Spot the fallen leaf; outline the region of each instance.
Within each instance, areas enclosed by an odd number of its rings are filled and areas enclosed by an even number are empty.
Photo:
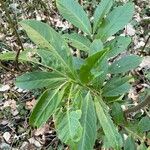
[[[124,33],[125,31],[126,35],[132,36],[135,35],[135,31],[136,32],[132,25],[129,23],[126,27]]]
[[[8,99],[10,100],[5,101],[3,107],[3,108],[7,107],[11,107],[11,109],[16,110],[17,106],[16,105],[16,101],[12,99]]]
[[[26,102],[26,108],[30,110],[33,108],[36,102],[34,98],[33,100],[29,101]]]
[[[33,144],[37,147],[41,147],[41,144],[36,140],[32,137],[33,138],[28,139],[28,141],[32,144]]]
[[[0,92],[2,92],[6,91],[10,89],[10,86],[8,85],[1,85],[0,88]]]
[[[49,126],[50,125],[46,124],[42,127],[37,129],[34,134],[35,136],[44,135],[45,132],[48,131],[49,131]]]
[[[5,132],[3,135],[4,140],[8,143],[10,142],[9,139],[10,141],[11,134],[9,132]]]

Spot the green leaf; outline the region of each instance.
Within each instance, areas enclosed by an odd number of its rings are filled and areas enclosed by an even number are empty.
[[[81,66],[79,74],[80,80],[84,83],[88,83],[92,78],[92,76],[91,71],[98,61],[101,62],[99,61],[103,60],[104,57],[108,50],[109,49],[105,49],[103,50],[98,52],[92,55],[86,59],[84,64]]]
[[[121,107],[121,104],[120,104],[116,102],[114,103],[113,104],[111,110],[112,110],[112,114],[113,120],[116,122],[114,123],[120,124],[124,123],[124,115],[123,111]]]
[[[61,13],[63,17],[69,21],[74,25],[80,29],[84,32],[90,35],[91,35],[92,30],[91,27],[90,22],[87,16],[87,15],[83,9],[79,4],[77,1],[73,0],[56,0],[57,7],[60,13]]]
[[[141,132],[150,131],[150,118],[146,116],[147,117],[143,117],[138,124],[138,130]]]
[[[72,145],[70,144],[74,145],[74,143],[78,142],[80,140],[82,133],[82,127],[79,121],[79,120],[81,117],[81,110],[71,111],[72,110],[67,110],[67,112],[63,113],[64,112],[59,112],[55,117],[55,123],[56,129],[59,139],[61,139],[61,141],[67,144]]]
[[[120,150],[122,146],[123,142],[122,143],[122,138],[121,136],[116,129],[116,128],[113,123],[113,121],[112,121],[110,116],[107,110],[104,110],[107,108],[105,108],[101,98],[97,97],[95,97],[95,106],[98,119],[102,127],[106,137],[109,143],[109,145],[116,150]]]
[[[111,66],[109,68],[109,72],[113,74],[122,73],[124,73],[133,69],[137,68],[141,62],[142,59],[140,59],[142,58],[136,55],[128,55],[118,60],[111,64]]]
[[[80,121],[81,119],[81,124],[83,128],[83,131],[81,139],[79,143],[78,148],[80,150],[93,150],[94,144],[95,143],[97,130],[96,121],[97,120],[95,110],[94,104],[91,96],[89,92],[83,100],[82,107],[82,115]]]
[[[8,52],[0,54],[0,60],[6,60],[6,61],[10,60],[14,60],[15,58],[15,53],[13,52]]]
[[[98,72],[102,72],[102,74],[99,74],[101,75],[97,77],[92,80],[92,84],[98,89],[101,89],[102,85],[103,87],[104,81],[105,81],[107,76],[108,70],[109,64],[108,66],[107,58],[106,58],[108,53],[107,52],[106,56],[100,63],[97,67],[98,68],[96,68]]]
[[[91,44],[90,40],[85,37],[85,36],[77,34],[78,33],[74,33],[70,34],[64,34],[63,36],[70,45],[80,50],[87,51],[89,51],[90,44]]]
[[[79,57],[73,57],[73,64],[75,69],[78,70],[79,70],[82,65],[83,65],[84,61],[84,60]]]
[[[101,40],[100,39],[96,39],[91,43],[90,48],[89,55],[92,55],[97,52],[103,50],[103,44]]]
[[[31,49],[25,49],[24,51],[20,53],[19,57],[19,61],[23,62],[26,61],[35,62],[35,63],[38,61],[30,56],[32,53],[36,53],[36,50],[34,49],[33,48],[31,53]],[[15,60],[16,56],[16,53],[14,52],[8,51],[10,52],[5,52],[7,53],[0,54],[0,60],[4,61]]]
[[[136,150],[137,149],[136,146],[134,139],[130,136],[125,140],[124,146],[124,150]]]
[[[21,25],[26,32],[29,37],[39,48],[43,49],[47,49],[51,51],[54,57],[58,59],[63,65],[66,68],[70,71],[71,63],[70,65],[71,54],[69,49],[63,38],[59,35],[56,31],[46,24],[45,23],[34,20],[24,20],[20,22]]]
[[[112,40],[105,44],[107,45],[104,47],[109,47],[110,48],[110,52],[108,54],[108,58],[116,56],[120,53],[124,51],[126,49],[127,49],[128,46],[131,42],[131,38],[129,37],[120,36]]]
[[[106,15],[107,15],[111,8],[113,4],[113,0],[102,0],[98,5],[96,9],[93,18],[94,16],[94,21],[93,19],[94,24],[93,28],[93,32],[94,34],[97,28],[101,23],[105,16]]]
[[[16,82],[16,86],[23,89],[28,89],[28,90],[32,89],[36,89],[46,87],[54,88],[63,83],[66,81],[66,78],[53,71],[54,72],[35,72],[27,73],[19,77],[17,77]]]
[[[29,122],[32,126],[41,127],[49,118],[56,110],[60,103],[63,97],[65,89],[65,87],[61,89],[62,85],[60,87],[54,90],[52,90],[50,89],[45,91],[38,100],[38,101],[33,110],[30,117]]]
[[[100,26],[98,31],[97,38],[103,39],[101,40],[104,41],[109,37],[113,35],[119,31],[119,30],[123,29],[126,24],[127,26],[127,24],[132,18],[134,11],[134,4],[130,2],[128,3],[127,3],[122,6],[117,7],[113,9],[104,20]]]
[[[148,150],[145,144],[143,143],[141,144],[137,147],[137,150]]]
[[[51,51],[43,49],[37,49],[37,53],[41,58],[41,62],[39,62],[45,66],[49,66],[48,67],[52,68],[52,70],[62,71],[60,72],[66,74],[65,71],[64,65],[61,63],[60,62],[57,58],[53,57],[53,55]]]
[[[122,77],[124,78],[119,77],[115,77],[113,78],[107,82],[104,86],[103,91],[103,96],[108,97],[118,96],[126,93],[130,90],[131,86],[129,83],[127,83],[131,77]]]

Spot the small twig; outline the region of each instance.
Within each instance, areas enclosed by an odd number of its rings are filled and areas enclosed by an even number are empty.
[[[79,4],[82,5],[82,0],[79,0]]]
[[[1,60],[0,62],[0,67],[2,67],[4,69],[13,73],[18,73],[16,71],[12,70],[9,68],[5,66],[1,63]]]
[[[17,31],[17,29],[10,15],[5,2],[2,0],[0,0],[0,2],[2,9],[4,9],[5,12],[8,19],[9,24],[12,29],[14,32],[18,41],[19,46],[20,44],[21,49],[18,49],[16,55],[15,61],[17,69],[19,69],[18,64],[18,60],[20,52],[22,49],[24,52],[24,49],[19,35]]]
[[[150,34],[147,39],[143,48],[142,47],[142,52],[143,52],[149,41],[150,37]]]
[[[136,106],[135,106],[124,111],[125,115],[126,116],[131,113],[135,112],[141,109],[149,104],[150,104],[150,96],[148,93],[148,95],[145,99],[145,100],[140,103]]]

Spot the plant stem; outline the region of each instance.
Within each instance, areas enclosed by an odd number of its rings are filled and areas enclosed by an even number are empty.
[[[124,111],[125,115],[126,116],[131,113],[135,112],[141,109],[149,104],[150,104],[150,94],[148,94],[145,99],[145,100],[138,104],[138,105],[128,109]]]
[[[150,37],[150,34],[147,39],[143,48],[142,47],[142,52],[143,52],[149,41]]]
[[[20,44],[21,49],[18,49],[16,55],[15,61],[17,69],[19,68],[18,65],[18,61],[19,55],[21,50],[24,51],[24,49],[19,35],[17,31],[17,29],[10,15],[6,5],[6,4],[7,3],[2,0],[0,0],[0,3],[3,10],[4,8],[4,10],[6,14],[6,16],[8,19],[9,24],[13,31],[18,41],[19,46]]]

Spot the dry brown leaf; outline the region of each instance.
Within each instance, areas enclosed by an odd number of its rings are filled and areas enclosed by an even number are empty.
[[[29,101],[26,102],[26,108],[30,110],[33,108],[36,102],[34,98],[33,100]]]
[[[36,136],[43,135],[44,133],[49,131],[49,126],[50,125],[46,124],[42,127],[37,129],[34,134]]]
[[[4,140],[8,143],[10,142],[10,140],[11,134],[9,132],[5,132],[3,135]]]
[[[16,102],[16,101],[12,99],[8,99],[10,100],[5,101],[3,107],[3,108],[8,107],[12,107],[10,108],[16,110],[17,107]]]

